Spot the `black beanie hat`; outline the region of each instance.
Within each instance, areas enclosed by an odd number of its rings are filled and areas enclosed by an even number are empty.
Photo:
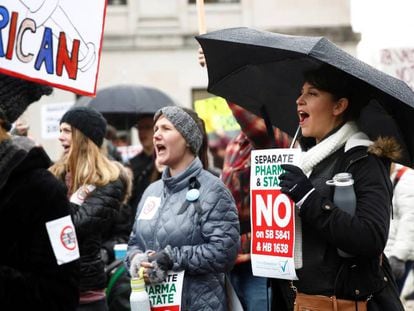
[[[59,123],[67,123],[76,128],[95,143],[100,148],[106,133],[106,129],[107,123],[105,119],[100,112],[91,107],[83,106],[78,106],[70,109],[64,114]]]
[[[26,109],[30,104],[39,100],[44,95],[50,95],[53,89],[51,87],[32,82],[0,73],[0,118],[2,118],[4,122],[3,126],[6,130],[10,130],[11,125]]]

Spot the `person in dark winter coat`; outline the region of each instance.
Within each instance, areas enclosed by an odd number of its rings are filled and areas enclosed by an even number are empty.
[[[137,207],[143,193],[148,186],[153,182],[159,179],[161,176],[156,167],[155,162],[154,147],[152,142],[153,132],[153,115],[149,114],[139,115],[136,126],[138,133],[139,140],[143,148],[141,152],[129,160],[128,166],[131,170],[133,174],[133,190],[128,203],[131,207],[132,219],[131,227],[136,213]]]
[[[227,310],[224,282],[224,273],[231,269],[236,259],[239,240],[239,225],[237,211],[234,200],[225,185],[215,176],[203,168],[202,161],[196,156],[203,144],[203,132],[202,123],[195,112],[175,106],[161,108],[155,115],[154,136],[153,140],[159,164],[167,166],[163,172],[162,179],[151,184],[145,191],[139,204],[135,222],[128,245],[126,263],[132,277],[137,277],[139,268],[144,268],[144,278],[148,284],[157,284],[163,280],[168,270],[177,271],[185,271],[181,305],[181,310]],[[204,147],[208,146],[204,140]]]
[[[368,310],[403,310],[387,259],[383,254],[389,230],[392,192],[389,177],[390,159],[393,159],[398,148],[388,140],[382,139],[372,143],[364,133],[359,131],[355,122],[361,106],[357,101],[360,91],[349,76],[328,65],[323,65],[319,68],[308,72],[300,95],[296,102],[300,125],[304,139],[309,140],[303,156],[301,166],[281,165],[286,172],[279,176],[281,191],[295,201],[299,216],[296,218],[297,238],[302,238],[302,247],[295,255],[295,263],[298,280],[292,282],[292,287],[301,294],[331,296],[352,301],[367,301]],[[352,174],[356,199],[356,208],[354,216],[337,207],[333,199],[334,188],[326,183],[337,173],[346,171]],[[351,255],[345,258],[337,253],[339,249]]]
[[[64,149],[64,155],[62,159],[50,168],[54,175],[66,183],[68,190],[67,195],[71,203],[71,211],[78,236],[80,249],[81,280],[80,287],[80,305],[78,310],[107,310],[105,291],[107,280],[105,272],[105,264],[102,251],[105,243],[117,225],[117,221],[120,219],[121,207],[126,203],[129,180],[126,172],[120,164],[115,161],[111,161],[106,157],[101,149],[106,127],[106,121],[100,113],[89,107],[75,107],[67,111],[63,116],[60,122],[60,135],[59,139]]]
[[[0,243],[1,247],[0,266],[0,310],[76,310],[79,299],[79,263],[77,259],[79,255],[74,228],[70,217],[69,202],[66,197],[65,188],[47,169],[50,164],[50,159],[42,148],[34,145],[32,141],[26,137],[11,138],[7,133],[11,125],[30,103],[38,100],[43,95],[51,93],[52,88],[0,74]],[[61,231],[53,232],[47,229],[55,220],[67,226],[65,244],[58,244],[72,248],[71,257],[63,257],[56,253],[60,246],[53,243],[60,241]]]

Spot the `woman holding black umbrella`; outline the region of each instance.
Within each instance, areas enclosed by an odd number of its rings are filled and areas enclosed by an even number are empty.
[[[279,176],[281,191],[290,197],[299,209],[299,216],[296,225],[301,229],[302,241],[302,250],[295,255],[298,280],[292,282],[291,287],[296,293],[295,308],[306,307],[313,310],[311,300],[317,298],[317,306],[322,303],[320,295],[342,299],[356,310],[365,310],[364,305],[370,310],[403,310],[387,260],[383,253],[389,231],[392,190],[388,180],[390,160],[395,157],[398,146],[387,140],[370,141],[366,135],[358,130],[355,122],[362,106],[359,90],[350,76],[328,65],[322,66],[305,74],[305,82],[296,103],[300,126],[303,138],[301,142],[304,152],[301,167],[289,165],[281,165],[286,172]],[[347,172],[352,174],[356,203],[354,215],[350,214],[338,207],[333,198],[334,188],[326,183],[339,172]]]

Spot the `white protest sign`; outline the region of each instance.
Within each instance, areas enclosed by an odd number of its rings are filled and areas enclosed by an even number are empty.
[[[49,104],[45,104],[41,106],[41,133],[42,139],[56,139],[59,137],[60,129],[60,121],[63,115],[75,102],[71,101],[69,102],[53,103]]]
[[[379,50],[379,61],[378,68],[387,73],[405,82],[414,90],[414,47],[402,47],[400,48],[384,48]]]
[[[57,0],[2,0],[0,4],[0,71],[7,74],[50,85],[84,95],[95,95],[97,78],[102,41],[106,4],[106,0],[90,0],[86,1],[76,0],[65,1]]]
[[[138,217],[138,220],[150,220],[154,217],[157,212],[161,202],[161,198],[159,197],[152,196],[148,196],[144,202],[144,204],[140,213]]]
[[[177,272],[173,271],[168,271],[168,274],[164,282],[159,284],[147,285],[146,290],[149,296],[152,311],[181,311],[181,301],[183,285],[184,275],[184,271]]]
[[[72,220],[70,216],[66,216],[46,223],[46,226],[48,234],[58,265],[64,264],[70,262],[79,258],[79,249],[75,229]]]
[[[283,172],[280,164],[289,164],[298,165],[300,160],[301,151],[297,149],[268,149],[264,150],[253,150],[251,154],[251,176],[250,181],[251,203],[250,209],[252,234],[251,247],[251,259],[253,275],[258,276],[292,280],[297,278],[294,266],[295,217],[294,204],[287,195],[281,193],[280,189],[278,176]]]

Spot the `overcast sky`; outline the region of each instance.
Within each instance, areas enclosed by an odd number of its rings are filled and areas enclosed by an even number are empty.
[[[360,32],[362,36],[362,41],[369,41],[373,44],[381,45],[383,47],[403,47],[414,46],[414,0],[351,0],[352,25],[355,32]]]

